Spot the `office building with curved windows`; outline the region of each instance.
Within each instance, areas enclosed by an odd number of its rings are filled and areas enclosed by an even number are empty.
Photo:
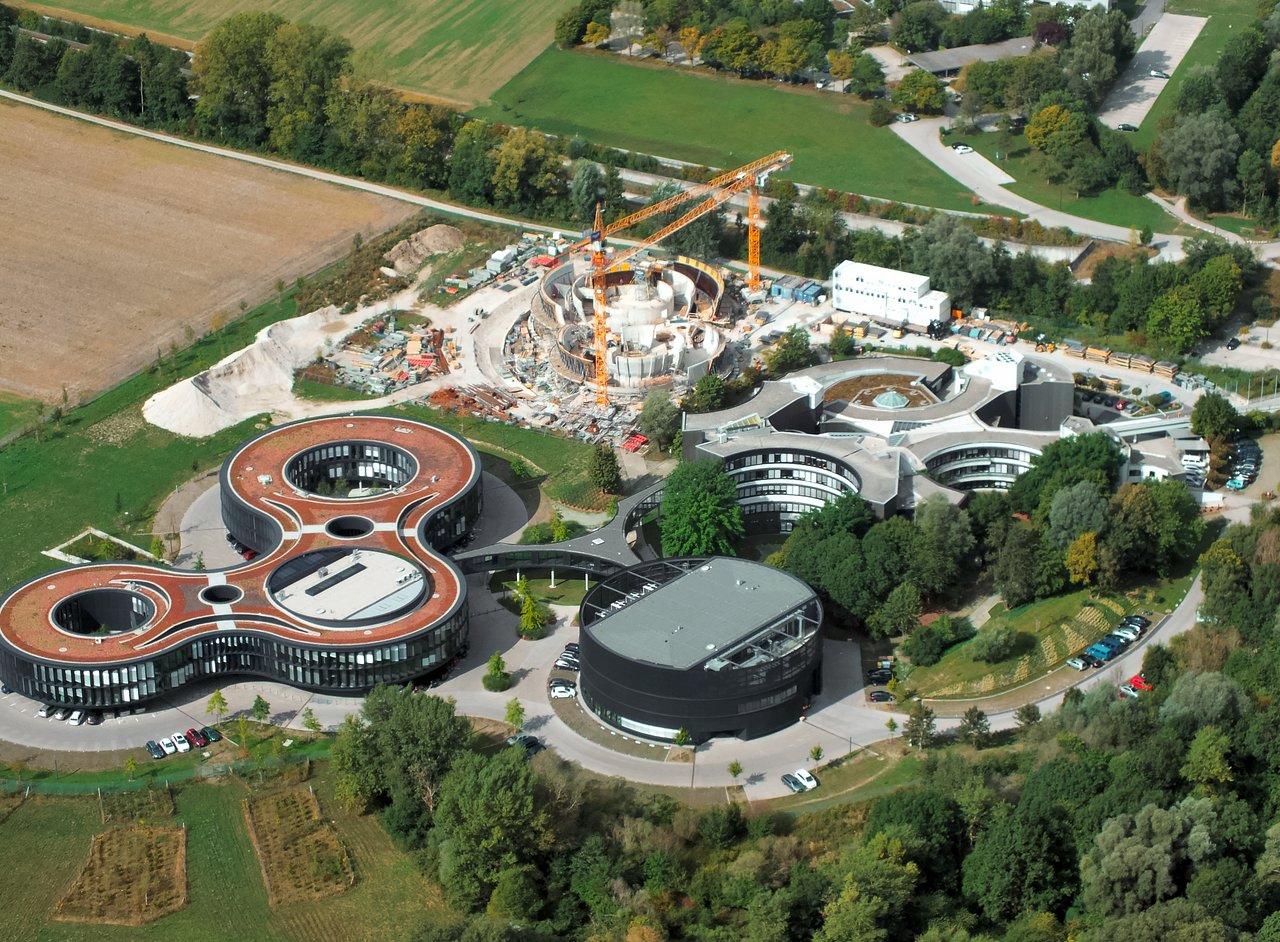
[[[819,365],[765,384],[751,399],[725,410],[684,416],[682,443],[685,459],[719,458],[737,485],[737,495],[749,533],[787,533],[799,517],[850,491],[860,494],[881,518],[911,510],[932,493],[960,503],[971,490],[1007,489],[1048,444],[1064,436],[1107,429],[1075,416],[1072,372],[1050,361],[1000,348],[984,359],[959,367],[906,356],[870,356]],[[1115,436],[1130,459],[1124,479],[1182,474],[1179,464],[1159,461],[1159,448]]]
[[[580,693],[583,705],[610,726],[651,739],[674,741],[682,729],[695,744],[720,735],[751,739],[794,724],[821,687],[821,603],[809,585],[771,566],[733,558],[667,558],[631,566],[604,579],[585,596],[580,609]]]
[[[181,571],[132,562],[80,565],[46,574],[12,590],[0,602],[0,678],[11,688],[34,699],[101,709],[141,704],[205,678],[265,677],[312,691],[350,695],[363,693],[378,683],[401,683],[434,672],[466,649],[469,627],[465,580],[444,552],[464,538],[477,522],[482,506],[480,463],[466,441],[433,426],[387,415],[309,419],[272,429],[243,444],[226,459],[220,473],[222,518],[231,536],[260,555],[233,569],[207,572]]]

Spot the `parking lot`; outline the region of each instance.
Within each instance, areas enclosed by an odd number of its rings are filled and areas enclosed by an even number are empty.
[[[1149,33],[1128,65],[1118,78],[1104,102],[1098,118],[1101,123],[1114,129],[1124,125],[1134,128],[1140,127],[1167,83],[1167,79],[1152,75],[1155,71],[1172,75],[1208,20],[1204,18],[1165,13]]]

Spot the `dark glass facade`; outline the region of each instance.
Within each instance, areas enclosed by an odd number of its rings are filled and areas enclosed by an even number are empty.
[[[671,740],[682,727],[698,743],[720,735],[749,739],[775,732],[797,722],[812,696],[820,692],[822,648],[819,630],[823,608],[815,594],[769,624],[753,624],[751,611],[742,611],[743,639],[765,631],[795,639],[785,653],[744,666],[724,665],[712,670],[709,661],[683,670],[625,657],[602,645],[589,628],[609,611],[608,600],[637,593],[670,578],[671,567],[700,565],[704,560],[667,560],[633,566],[602,582],[584,597],[580,616],[583,627],[580,637],[581,672],[578,686],[585,706],[608,725],[650,739]]]

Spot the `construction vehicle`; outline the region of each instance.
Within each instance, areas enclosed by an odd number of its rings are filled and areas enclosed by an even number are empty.
[[[619,271],[632,258],[711,211],[717,209],[737,193],[748,191],[749,250],[748,289],[755,291],[761,286],[759,233],[760,221],[759,195],[770,175],[787,167],[793,158],[789,153],[780,151],[718,176],[707,183],[693,187],[606,225],[598,203],[593,228],[563,253],[566,257],[583,249],[589,249],[592,269],[591,282],[593,293],[594,374],[597,406],[608,406],[608,384],[607,271]],[[607,238],[641,222],[695,201],[695,205],[671,223],[612,258],[607,256]]]
[[[1037,335],[1035,342],[1035,352],[1054,352],[1057,346],[1051,341],[1047,339],[1045,334],[1041,333]]]

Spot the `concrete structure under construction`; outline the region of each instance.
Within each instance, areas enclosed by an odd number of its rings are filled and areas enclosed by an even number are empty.
[[[716,323],[724,291],[724,282],[714,268],[696,260],[682,257],[668,261],[636,260],[607,273],[608,370],[611,387],[621,394],[642,395],[651,389],[670,386],[677,377],[692,385],[726,353],[726,335]],[[594,298],[588,269],[565,264],[549,271],[531,305],[530,328],[559,376],[578,384],[595,381]]]

